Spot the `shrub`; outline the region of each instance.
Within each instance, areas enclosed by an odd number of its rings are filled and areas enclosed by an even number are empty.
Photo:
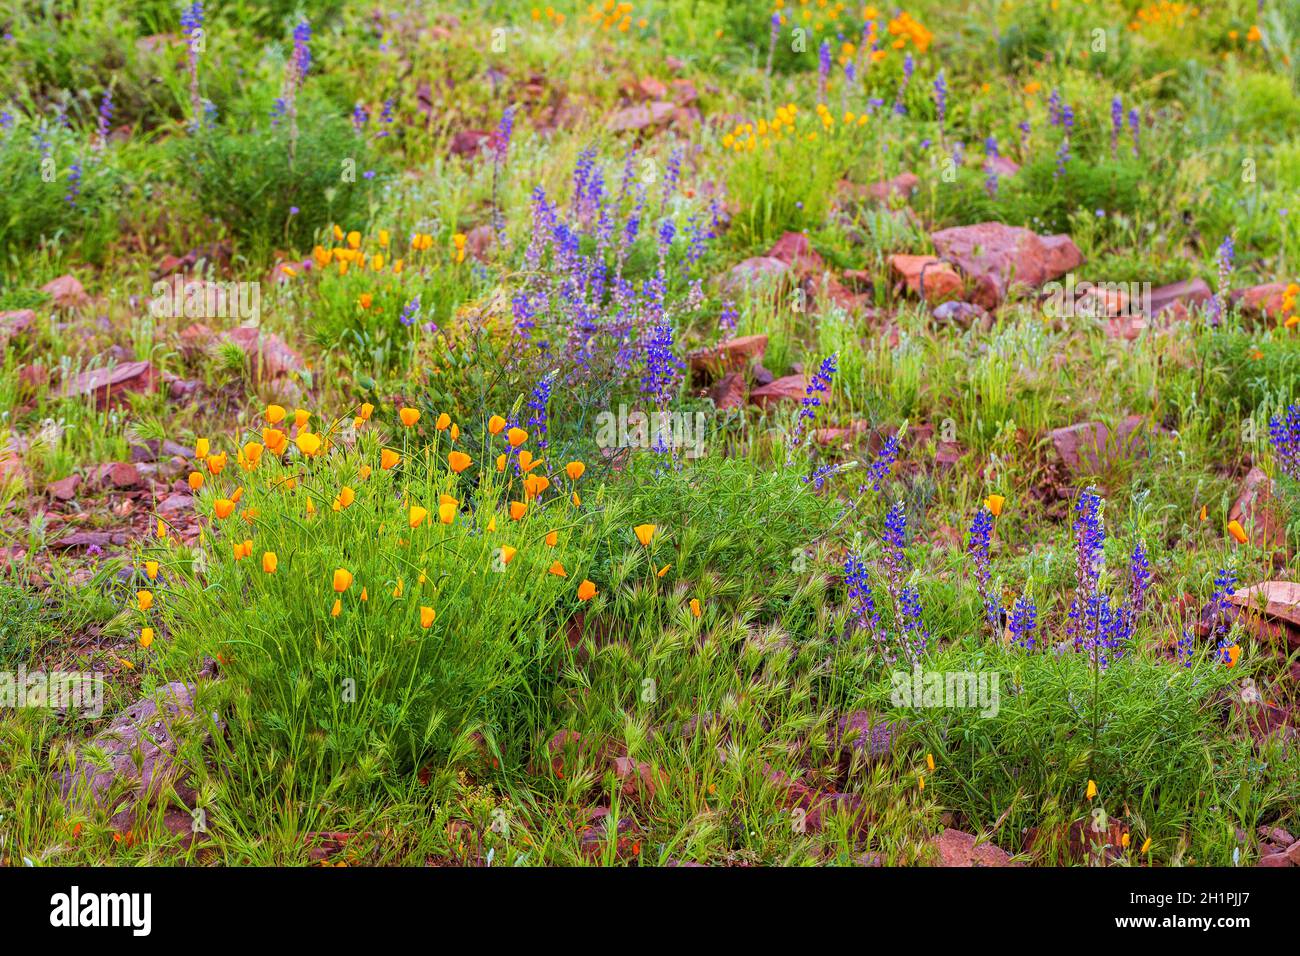
[[[256,260],[266,260],[274,248],[290,247],[300,249],[310,246],[315,236],[331,222],[365,222],[387,176],[386,166],[373,156],[365,140],[355,134],[346,120],[309,106],[301,111],[298,121],[299,135],[290,158],[290,125],[287,121],[243,132],[208,126],[191,142],[183,143],[184,163],[192,166],[197,197],[204,211],[219,219],[247,247],[243,253]],[[344,163],[352,163],[353,181],[344,178]]]

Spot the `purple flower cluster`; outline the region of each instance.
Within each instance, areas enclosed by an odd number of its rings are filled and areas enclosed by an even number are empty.
[[[992,586],[990,555],[991,535],[995,516],[986,508],[980,508],[973,521],[969,533],[967,553],[972,557],[985,609],[985,618],[995,637],[999,633],[1001,621],[1001,604]]]
[[[110,130],[114,110],[112,92],[111,87],[104,90],[98,112],[98,131],[99,143],[101,147],[106,145]]]
[[[837,370],[838,353],[833,353],[824,359],[807,387],[805,396],[801,403],[801,407],[791,435],[788,461],[792,459],[793,453],[802,443],[805,427],[816,419],[817,410],[821,404],[821,396],[827,393]]]
[[[1230,662],[1229,649],[1232,645],[1230,637],[1231,623],[1228,616],[1230,605],[1227,599],[1237,588],[1237,574],[1230,569],[1221,569],[1216,575],[1214,582],[1214,591],[1211,598],[1213,608],[1210,634],[1211,638],[1218,637],[1217,650],[1221,660],[1226,663]]]
[[[1289,406],[1284,412],[1270,418],[1269,423],[1270,441],[1279,466],[1283,474],[1296,481],[1300,481],[1300,402]]]
[[[1231,277],[1235,255],[1235,248],[1233,236],[1229,233],[1218,248],[1216,255],[1218,270],[1218,287],[1215,294],[1212,324],[1217,325],[1226,316]]]
[[[894,114],[901,116],[906,116],[906,108],[904,104],[904,97],[915,67],[914,59],[909,51],[904,58],[903,76],[900,82],[894,107]]]
[[[1118,145],[1124,122],[1124,111],[1121,97],[1117,96],[1112,99],[1111,112],[1111,152],[1113,160],[1118,158]]]
[[[852,626],[867,629],[878,646],[887,652],[882,643],[882,637],[880,616],[871,589],[870,577],[866,563],[857,554],[851,553],[846,558],[844,570],[850,608],[853,618]]]
[[[897,459],[900,447],[897,435],[890,435],[885,441],[879,453],[868,468],[867,474],[864,484],[859,487],[858,494],[863,495],[868,487],[873,491],[880,492],[884,480],[888,478]]]
[[[1033,632],[1037,625],[1037,609],[1032,600],[1027,595],[1017,598],[1010,615],[1008,625],[1014,643],[1027,650],[1033,650],[1035,646],[1035,639]]]
[[[938,123],[941,134],[946,116],[948,91],[943,70],[939,70],[933,85]]]

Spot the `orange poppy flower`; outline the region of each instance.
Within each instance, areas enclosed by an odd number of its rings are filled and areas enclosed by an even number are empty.
[[[192,491],[198,491],[202,486],[205,479],[203,474],[197,471],[192,471],[188,477],[188,485]]]
[[[503,562],[508,565],[517,553],[517,549],[508,545],[502,545],[500,551]]]
[[[509,507],[509,512],[511,519],[517,521],[523,518],[527,510],[527,504],[517,501],[511,501]]]
[[[557,545],[558,541],[558,530],[551,530],[546,536],[544,540],[547,545],[553,547]]]
[[[353,576],[351,572],[343,568],[337,568],[333,574],[332,585],[335,592],[341,593],[347,590],[353,581]]]
[[[597,589],[594,583],[589,580],[584,579],[579,586],[577,592],[577,596],[580,601],[587,601],[596,595]]]
[[[548,569],[548,573],[562,577],[567,577],[567,572],[560,561],[557,560],[552,563]]]
[[[403,425],[407,427],[412,427],[418,422],[421,412],[417,409],[408,407],[404,407],[399,412],[400,419]]]
[[[214,513],[218,519],[223,519],[228,517],[233,513],[236,503],[229,499],[217,499],[214,503]]]
[[[498,415],[494,415],[489,418],[488,427],[490,434],[495,435],[499,434],[505,427],[507,423],[505,419]]]
[[[433,624],[436,616],[436,612],[433,608],[426,606],[420,606],[420,622],[422,628],[427,629]]]
[[[439,416],[435,424],[436,429],[440,431],[445,430],[450,426],[451,422],[450,416],[446,413],[439,414]]]
[[[272,574],[276,572],[278,565],[278,558],[274,551],[268,551],[263,553],[262,562],[263,573]]]
[[[571,461],[566,466],[566,473],[570,480],[576,481],[581,478],[585,471],[586,465],[580,461]]]
[[[642,524],[637,526],[633,529],[637,539],[643,546],[649,546],[657,530],[657,526],[652,524]]]
[[[453,472],[458,474],[462,472],[472,464],[472,460],[469,455],[459,451],[451,451],[448,456],[448,465]]]
[[[381,453],[381,468],[384,470],[390,470],[400,462],[401,458],[397,453],[389,449],[383,449]]]
[[[300,451],[307,457],[313,457],[318,453],[321,447],[322,441],[319,436],[309,432],[301,432],[295,437],[295,442]]]
[[[507,430],[507,440],[512,447],[517,447],[525,442],[528,437],[528,433],[520,428],[517,427]]]
[[[408,522],[411,529],[419,528],[428,515],[427,509],[419,506],[412,506],[409,510]]]

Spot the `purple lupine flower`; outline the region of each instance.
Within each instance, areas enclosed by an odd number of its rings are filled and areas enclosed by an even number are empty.
[[[189,40],[187,47],[187,58],[190,74],[190,94],[192,118],[189,128],[192,133],[197,131],[201,126],[205,113],[199,86],[199,53],[203,46],[202,40],[204,19],[204,12],[201,0],[193,0],[192,4],[182,12],[180,20],[183,35]]]
[[[833,353],[824,359],[819,368],[806,388],[806,394],[801,403],[801,407],[792,432],[790,444],[790,453],[786,463],[792,461],[794,449],[798,448],[802,441],[805,426],[815,420],[818,408],[821,404],[821,396],[828,391],[837,368],[838,353]]]
[[[953,143],[951,157],[953,164],[956,169],[961,169],[964,165],[964,141],[958,140]]]
[[[890,507],[885,519],[883,560],[890,593],[896,603],[901,593],[903,580],[908,570],[907,562],[904,550],[906,542],[906,512],[900,500]]]
[[[1067,104],[1062,107],[1061,114],[1061,125],[1064,131],[1064,135],[1057,156],[1058,161],[1055,176],[1058,178],[1064,175],[1071,155],[1070,150],[1070,140],[1074,122],[1074,114],[1072,106]]]
[[[384,101],[379,122],[382,124],[380,131],[376,133],[376,138],[383,138],[388,137],[391,133],[390,127],[394,122],[394,113],[395,99],[391,97]]]
[[[858,494],[862,495],[868,487],[875,492],[880,492],[883,482],[890,475],[899,453],[899,441],[897,435],[890,435],[883,444],[881,450],[869,467],[864,483],[858,488]]]
[[[1230,233],[1218,247],[1216,255],[1218,267],[1218,286],[1214,299],[1214,303],[1212,324],[1217,326],[1227,312],[1229,289],[1235,254],[1234,236]]]
[[[985,618],[995,637],[999,635],[1001,620],[1001,604],[992,587],[990,556],[990,540],[994,522],[994,515],[986,508],[980,507],[970,527],[967,553],[972,557],[985,609]]]
[[[1105,530],[1101,513],[1102,499],[1090,489],[1081,493],[1075,507],[1076,519],[1073,526],[1076,548],[1076,593],[1070,609],[1067,631],[1077,649],[1083,647],[1090,641],[1096,642],[1098,629],[1096,617],[1097,589],[1104,557]]]
[[[1020,123],[1018,127],[1021,133],[1020,142],[1020,152],[1022,160],[1028,155],[1029,143],[1029,139],[1031,131],[1031,123],[1026,119]]]
[[[1132,150],[1134,157],[1140,156],[1140,115],[1137,108],[1131,108],[1128,113],[1128,121],[1131,132],[1133,144]]]
[[[1134,616],[1140,615],[1145,609],[1146,594],[1152,578],[1151,568],[1146,551],[1143,545],[1139,542],[1135,546],[1130,559],[1130,601],[1129,606]]]
[[[399,316],[400,323],[404,326],[411,326],[417,319],[421,311],[421,304],[420,297],[418,294],[406,304]]]
[[[1062,103],[1062,98],[1059,89],[1054,87],[1049,96],[1049,119],[1050,125],[1056,126],[1061,125],[1063,120]]]
[[[1236,590],[1237,578],[1235,571],[1224,568],[1217,573],[1214,582],[1214,590],[1211,600],[1213,608],[1211,621],[1210,638],[1218,637],[1217,648],[1221,660],[1225,663],[1230,662],[1229,649],[1232,645],[1230,637],[1231,623],[1229,616],[1230,603],[1227,598]]]
[[[676,391],[679,375],[684,366],[673,354],[673,330],[671,324],[666,322],[653,328],[647,340],[645,351],[645,373],[643,379],[643,390],[661,409],[668,405]]]
[[[362,133],[369,120],[370,116],[368,109],[362,103],[358,102],[355,106],[352,115],[352,122],[354,129],[357,133]]]
[[[308,20],[303,19],[295,27],[293,31],[293,52],[292,63],[296,76],[297,82],[301,83],[306,77],[310,68],[312,57],[310,49],[311,27]]]
[[[903,76],[900,82],[894,107],[894,114],[901,116],[906,115],[906,109],[904,105],[904,97],[914,70],[915,64],[911,53],[909,51],[904,58]]]
[[[492,139],[492,146],[495,160],[504,167],[508,157],[508,153],[513,131],[514,119],[518,106],[510,105],[503,113]]]
[[[995,160],[999,157],[997,139],[991,135],[985,139],[985,150],[986,156],[985,169],[987,174],[986,183],[986,189],[990,197],[996,198],[999,186],[999,179]]]
[[[1008,629],[1012,636],[1012,640],[1019,646],[1027,650],[1032,650],[1035,645],[1035,639],[1032,633],[1035,629],[1037,624],[1037,608],[1029,596],[1025,595],[1018,598],[1014,604],[1008,622]]]
[[[72,163],[69,169],[68,178],[68,190],[65,196],[65,200],[69,206],[76,207],[77,199],[80,195],[80,187],[82,176],[82,171],[80,161],[78,160]]]
[[[900,643],[915,663],[919,661],[928,643],[928,632],[924,625],[918,589],[909,586],[902,589],[899,596],[900,626]]]
[[[553,371],[545,375],[537,384],[525,406],[533,413],[527,421],[526,426],[529,432],[536,437],[536,444],[539,449],[544,449],[548,446],[547,435],[547,411],[552,388],[559,371]]]
[[[98,113],[98,136],[100,148],[104,147],[107,143],[114,111],[112,92],[111,87],[105,89],[102,95]]]
[[[723,301],[719,316],[719,326],[725,338],[729,338],[734,334],[739,316],[739,312],[732,300],[728,299]]]
[[[666,168],[662,191],[660,214],[663,215],[666,211],[668,203],[676,191],[680,178],[681,168],[684,156],[684,152],[680,147],[673,150],[669,158]]]
[[[1194,646],[1194,636],[1189,629],[1184,628],[1182,635],[1177,642],[1176,649],[1176,658],[1179,663],[1188,668],[1192,667],[1192,657]]]
[[[1121,97],[1117,96],[1112,99],[1111,112],[1112,125],[1111,130],[1111,152],[1113,160],[1117,160],[1119,139],[1124,125],[1124,111]]]
[[[1300,481],[1300,402],[1288,407],[1285,412],[1271,417],[1269,423],[1270,441],[1279,467],[1283,474],[1296,481]]]
[[[773,11],[770,22],[771,26],[770,33],[769,48],[765,72],[768,77],[771,77],[775,51],[781,30],[782,22],[780,12]]]
[[[941,133],[945,122],[948,90],[942,68],[938,73],[933,85],[936,105],[938,123]]]
[[[825,104],[827,97],[827,86],[831,65],[831,49],[829,41],[824,39],[819,47],[818,90],[818,102]]]
[[[881,625],[879,613],[872,593],[869,575],[865,562],[857,555],[851,552],[846,558],[844,569],[850,608],[853,618],[850,626],[867,630],[876,644],[890,657],[888,650],[883,644],[881,637]]]

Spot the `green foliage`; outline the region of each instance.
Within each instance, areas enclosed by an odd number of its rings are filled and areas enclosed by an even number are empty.
[[[240,133],[216,126],[204,127],[194,142],[176,146],[186,154],[185,162],[192,165],[195,190],[202,209],[222,222],[246,246],[245,255],[264,262],[274,249],[287,246],[299,250],[310,247],[322,229],[333,223],[360,224],[368,221],[387,174],[387,163],[372,154],[366,142],[355,134],[346,120],[326,113],[301,100],[297,141],[293,142],[289,120]]]

